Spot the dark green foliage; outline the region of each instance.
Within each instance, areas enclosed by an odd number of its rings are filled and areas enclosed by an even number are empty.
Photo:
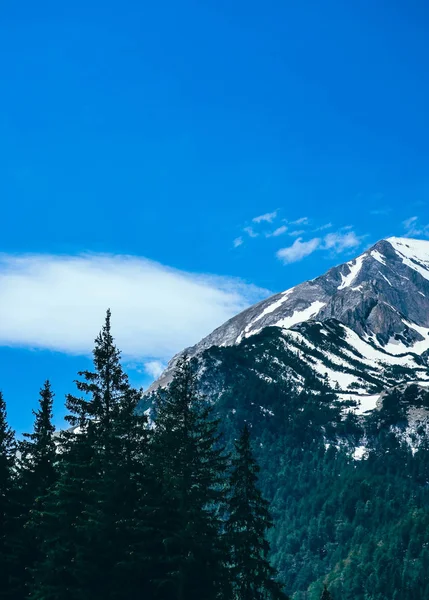
[[[82,526],[84,522],[84,513],[90,501],[90,490],[88,482],[94,480],[95,476],[93,465],[94,455],[92,444],[94,437],[93,430],[89,423],[82,427],[78,434],[71,431],[63,432],[60,441],[62,448],[60,456],[59,478],[46,500],[46,507],[37,524],[41,539],[40,546],[42,557],[35,570],[35,582],[30,597],[39,600],[57,600],[79,598],[81,593],[80,576],[77,559],[85,544],[85,538]]]
[[[24,435],[17,454],[13,434],[7,426],[4,401],[0,394],[0,557],[1,563],[0,598],[18,600],[232,600],[230,548],[225,530],[227,457],[221,444],[218,420],[213,418],[211,405],[199,394],[191,365],[186,359],[180,362],[168,390],[158,395],[156,429],[149,427],[147,416],[137,409],[142,393],[132,388],[120,362],[120,354],[112,338],[108,311],[104,327],[95,341],[94,370],[81,372],[76,383],[80,396],[66,396],[68,429],[56,436],[52,421],[53,394],[48,380],[40,392],[40,407],[35,413],[34,432]],[[267,559],[268,545],[262,535],[270,524],[267,504],[260,497],[259,523],[256,534],[261,545],[258,566],[251,574],[257,580],[255,589],[275,590],[274,598],[283,598]]]
[[[16,446],[14,433],[8,425],[7,420],[6,405],[1,391],[0,394],[0,599],[14,598],[16,567],[13,557],[14,537],[16,530],[16,504],[14,472],[16,453]]]
[[[18,520],[20,536],[16,536],[15,553],[16,562],[19,567],[17,596],[26,597],[32,583],[34,565],[39,563],[42,558],[40,551],[40,545],[44,532],[39,528],[46,507],[47,495],[57,478],[57,454],[54,436],[55,428],[52,423],[53,394],[48,380],[40,391],[39,409],[33,412],[35,417],[33,433],[24,433],[24,440],[20,442],[18,446],[20,455],[18,477],[20,515]]]
[[[62,433],[60,439],[61,448],[58,481],[49,497],[48,506],[41,525],[45,530],[44,558],[37,570],[37,582],[32,597],[42,600],[69,598],[104,598],[120,596],[131,582],[129,575],[122,566],[135,543],[125,535],[140,518],[140,502],[143,497],[145,452],[147,438],[146,417],[134,413],[141,394],[130,386],[120,364],[120,354],[114,344],[110,329],[110,312],[108,312],[103,330],[96,339],[94,353],[94,371],[80,373],[84,380],[76,382],[82,397],[68,395],[66,404],[70,414],[66,417],[72,428]]]
[[[134,414],[141,393],[131,387],[120,363],[120,353],[116,347],[111,333],[110,314],[108,310],[105,325],[95,342],[94,355],[94,370],[79,373],[83,380],[76,382],[79,391],[83,393],[83,397],[68,396],[67,405],[72,414],[68,421],[74,426],[79,426],[84,414],[87,421],[87,436],[91,441],[91,457],[85,486],[87,497],[83,513],[83,521],[77,525],[82,535],[82,544],[76,555],[75,561],[81,587],[88,598],[106,598],[109,594],[122,593],[124,584],[130,584],[118,566],[123,563],[130,549],[120,543],[129,527],[129,520],[134,520],[139,501],[138,494],[144,466],[147,433],[145,416]]]
[[[33,433],[20,442],[21,456],[17,470],[14,436],[7,425],[4,401],[0,396],[0,598],[18,600],[253,600],[285,597],[276,580],[276,573],[295,600],[345,600],[426,600],[429,596],[429,437],[427,431],[428,391],[416,385],[401,385],[382,397],[378,410],[366,417],[349,413],[352,401],[339,401],[323,376],[318,375],[300,358],[309,348],[294,345],[293,350],[275,328],[268,328],[235,347],[209,349],[201,359],[180,362],[170,388],[159,392],[154,410],[155,428],[150,427],[140,404],[140,392],[130,386],[111,335],[109,312],[103,330],[95,342],[93,371],[83,372],[77,384],[81,396],[67,396],[69,430],[60,434],[56,451],[51,421],[52,393],[47,383],[42,390]],[[336,355],[348,350],[339,325],[329,322],[323,335],[317,323],[308,327],[315,345],[330,348],[336,335],[339,339]],[[227,467],[231,465],[222,446],[234,451],[231,485],[226,484]],[[352,458],[355,447],[365,445],[362,460]],[[251,453],[248,431],[242,429],[246,421],[253,435]],[[292,370],[299,375],[298,388],[289,375]],[[310,358],[317,360],[318,348],[310,350]],[[197,367],[202,379],[194,378]]]
[[[325,584],[321,597],[320,596],[320,600],[332,600],[332,597]]]
[[[226,571],[227,553],[220,532],[221,528],[220,509],[223,497],[223,490],[226,462],[217,431],[219,423],[211,418],[212,409],[197,392],[196,381],[189,362],[185,358],[179,362],[172,382],[167,392],[158,398],[156,425],[153,443],[154,458],[157,476],[161,483],[170,526],[164,541],[166,568],[164,586],[169,591],[166,597],[179,600],[208,600],[222,597],[227,584]]]
[[[34,500],[43,497],[56,480],[56,468],[57,456],[54,436],[55,428],[52,423],[53,393],[48,380],[40,391],[39,409],[33,412],[35,419],[33,432],[24,434],[24,441],[19,442],[20,462],[20,482],[26,493]]]
[[[319,393],[298,389],[287,379],[288,360],[295,361],[284,350],[274,329],[262,330],[258,342],[254,335],[237,347],[208,349],[197,366],[202,374],[201,387],[213,402],[221,422],[227,448],[231,451],[245,420],[251,425],[255,456],[261,468],[259,482],[262,495],[269,500],[275,526],[268,535],[271,546],[271,561],[294,600],[319,600],[325,580],[334,599],[345,600],[390,600],[396,596],[422,600],[429,596],[429,581],[425,541],[429,536],[429,444],[425,412],[421,413],[422,423],[412,435],[405,428],[410,426],[406,408],[424,410],[428,393],[417,386],[402,386],[385,396],[382,408],[366,418],[343,414],[348,402],[338,402],[330,390],[322,385]],[[368,448],[363,460],[353,460],[354,448],[362,444]],[[413,453],[404,435],[411,436],[419,450]]]
[[[226,524],[226,532],[228,544],[231,549],[231,560],[230,569],[233,591],[233,597],[238,600],[262,600],[269,597],[275,600],[287,600],[286,596],[282,591],[282,587],[276,580],[276,570],[269,564],[269,544],[265,536],[266,532],[273,526],[268,503],[262,496],[257,485],[259,469],[251,451],[249,427],[245,425],[239,439],[235,444],[236,454],[232,462],[232,472],[230,480],[230,494],[228,502],[228,518]]]

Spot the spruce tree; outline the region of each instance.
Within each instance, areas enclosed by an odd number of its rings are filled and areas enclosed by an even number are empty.
[[[165,529],[162,533],[164,547],[163,564],[165,568],[159,584],[165,598],[173,600],[208,600],[227,597],[225,590],[226,575],[225,566],[226,559],[221,532],[220,506],[222,501],[226,461],[218,432],[218,422],[212,418],[212,409],[198,393],[190,362],[185,357],[178,362],[173,379],[168,389],[158,396],[157,411],[152,449],[157,476],[162,486]]]
[[[80,598],[86,598],[77,560],[80,549],[84,548],[86,541],[82,531],[82,525],[85,521],[84,515],[90,500],[89,482],[94,481],[96,475],[94,471],[94,440],[93,427],[83,410],[79,416],[79,425],[61,433],[59,437],[59,471],[58,480],[47,497],[43,513],[38,515],[37,528],[39,532],[41,558],[34,568],[34,581],[30,595],[31,600],[72,600]]]
[[[147,437],[146,416],[135,414],[140,393],[131,387],[120,363],[120,351],[116,348],[111,332],[110,311],[108,311],[103,329],[96,339],[93,354],[94,370],[80,372],[81,379],[75,383],[82,396],[67,395],[66,402],[69,413],[66,418],[72,428],[62,434],[60,440],[61,448],[60,477],[52,495],[51,507],[47,514],[46,524],[47,528],[46,558],[40,570],[34,598],[46,600],[68,598],[89,599],[119,597],[134,578],[123,567],[135,544],[128,535],[132,529],[131,523],[138,521],[140,496],[143,478],[144,449]],[[62,577],[68,583],[64,586],[61,582]],[[131,590],[127,597],[134,597]]]
[[[0,599],[14,598],[15,594],[15,588],[14,583],[16,566],[13,560],[14,536],[16,533],[16,528],[15,473],[16,446],[14,433],[8,425],[7,418],[6,406],[2,392],[0,392]]]
[[[54,436],[55,428],[52,423],[53,393],[48,380],[40,391],[39,409],[33,412],[35,419],[33,433],[24,433],[24,440],[18,444],[20,458],[19,463],[19,479],[20,533],[16,540],[16,547],[17,561],[22,569],[19,581],[21,592],[25,597],[32,579],[32,569],[41,559],[40,549],[43,536],[43,530],[40,525],[47,499],[48,492],[55,482],[57,477],[57,454]]]
[[[328,590],[326,585],[325,584],[320,600],[332,600],[332,597],[329,591]]]
[[[273,526],[268,503],[263,497],[257,485],[259,468],[252,454],[249,428],[245,425],[239,439],[235,444],[236,455],[232,462],[232,471],[230,481],[230,493],[228,505],[228,516],[226,527],[227,538],[231,548],[231,562],[230,566],[234,600],[262,600],[268,598],[275,600],[286,599],[281,585],[276,579],[276,571],[270,564],[268,558],[270,547],[266,537],[266,531]]]
[[[113,509],[116,513],[115,544],[120,551],[116,558],[113,588],[115,592],[114,597],[127,598],[131,600],[139,598],[157,598],[157,586],[155,582],[158,578],[159,568],[159,558],[162,551],[162,545],[157,534],[160,525],[165,526],[159,485],[154,476],[153,466],[149,463],[148,446],[150,439],[150,431],[147,424],[147,417],[138,410],[141,394],[132,389],[122,397],[120,414],[115,424],[115,434],[121,442],[116,461],[115,480],[116,497],[112,495]]]
[[[87,396],[86,407],[94,431],[93,480],[88,482],[90,500],[85,511],[86,522],[81,527],[86,542],[77,557],[86,592],[91,599],[120,596],[127,590],[127,598],[140,597],[148,585],[149,576],[142,559],[143,550],[148,533],[143,514],[145,501],[144,490],[146,468],[145,459],[148,433],[146,415],[135,412],[142,394],[131,386],[120,362],[120,352],[115,345],[111,330],[111,316],[108,310],[104,326],[94,343],[94,371],[84,371],[79,374],[83,379],[77,383],[78,389]],[[83,399],[69,396],[67,405],[80,407]]]
[[[54,396],[48,379],[40,391],[39,409],[33,412],[35,419],[33,433],[23,433],[24,440],[19,443],[20,461],[20,476],[21,484],[30,499],[29,504],[43,497],[56,480],[56,469],[57,455],[54,434],[56,429],[52,423],[53,400]]]

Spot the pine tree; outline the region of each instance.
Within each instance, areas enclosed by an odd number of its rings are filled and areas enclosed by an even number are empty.
[[[197,392],[196,380],[189,362],[186,357],[178,362],[172,382],[166,392],[158,397],[157,412],[153,444],[154,460],[158,478],[162,486],[165,529],[162,533],[164,540],[164,571],[160,586],[165,598],[181,600],[209,600],[221,597],[225,598],[225,548],[222,541],[220,511],[226,466],[226,461],[217,431],[219,423],[211,417],[212,409]]]
[[[265,536],[267,530],[273,526],[268,503],[262,496],[257,486],[259,468],[252,454],[249,429],[246,424],[239,439],[235,444],[236,454],[232,462],[232,472],[230,482],[230,494],[228,506],[229,515],[226,525],[227,538],[232,549],[231,556],[231,575],[235,600],[261,600],[268,598],[275,600],[286,599],[281,586],[276,579],[276,570],[269,564],[268,557],[270,546]]]
[[[86,408],[94,430],[94,450],[93,463],[95,479],[88,482],[90,501],[85,512],[86,522],[81,526],[86,541],[77,558],[86,592],[91,599],[98,597],[105,598],[116,593],[122,596],[126,589],[128,598],[140,597],[148,586],[149,575],[143,563],[143,550],[148,533],[144,516],[145,497],[144,492],[146,469],[145,461],[148,433],[146,416],[135,412],[142,394],[130,386],[127,375],[123,371],[120,360],[120,351],[116,348],[111,331],[111,316],[108,310],[103,329],[95,341],[94,355],[94,371],[80,372],[84,380],[77,382],[78,389],[86,395]],[[68,407],[80,407],[83,399],[68,396]]]
[[[47,498],[43,514],[39,515],[37,526],[41,540],[40,549],[42,556],[34,571],[34,582],[30,595],[31,600],[76,600],[85,596],[77,562],[78,551],[85,546],[85,538],[82,531],[82,524],[85,520],[84,513],[90,500],[89,482],[95,479],[93,464],[94,454],[94,434],[92,425],[82,410],[79,420],[80,425],[62,432],[59,438],[60,451],[59,456],[59,477]]]
[[[332,600],[332,597],[329,591],[328,590],[326,585],[325,584],[320,600]]]
[[[61,464],[59,481],[55,488],[50,509],[47,515],[47,549],[46,558],[41,568],[34,598],[48,600],[55,598],[103,599],[120,597],[135,598],[141,597],[142,589],[136,590],[137,582],[147,581],[148,574],[141,575],[143,566],[135,561],[136,550],[145,544],[141,540],[147,533],[143,524],[145,449],[148,434],[146,416],[135,414],[141,393],[131,387],[120,363],[120,351],[116,348],[111,332],[110,311],[108,311],[103,329],[96,339],[93,353],[94,370],[80,372],[81,380],[75,382],[82,396],[67,395],[66,402],[69,413],[66,418],[72,428],[61,436]],[[139,525],[138,541],[132,535]],[[61,585],[61,577],[67,582],[67,586]]]
[[[13,559],[14,534],[16,533],[15,484],[15,474],[14,474],[16,455],[16,446],[14,433],[8,425],[7,420],[6,406],[2,392],[0,392],[0,583],[0,599],[14,598],[14,585],[13,581],[15,573],[15,566]]]
[[[54,396],[48,379],[40,391],[39,409],[33,412],[35,419],[33,433],[24,433],[24,440],[19,443],[20,461],[20,474],[21,484],[31,499],[31,503],[43,497],[56,480],[56,470],[57,454],[54,436],[55,428],[52,422],[53,400]]]
[[[49,381],[46,381],[40,392],[39,410],[33,412],[35,419],[33,433],[24,433],[24,440],[18,444],[20,458],[19,465],[19,479],[20,533],[16,540],[16,559],[21,568],[19,583],[21,593],[24,597],[32,578],[32,567],[41,560],[40,550],[43,532],[39,527],[45,507],[48,492],[55,482],[57,477],[57,454],[54,436],[55,428],[52,423],[53,395]]]
[[[157,598],[155,581],[159,570],[159,557],[162,551],[162,546],[156,533],[159,524],[164,516],[161,507],[160,487],[154,477],[153,467],[149,464],[148,447],[150,439],[150,431],[147,425],[147,417],[138,410],[141,394],[132,389],[122,397],[120,413],[115,424],[115,434],[120,441],[120,446],[117,456],[115,478],[116,494],[112,498],[112,509],[116,511],[115,544],[120,550],[116,560],[114,577],[115,597],[131,599],[137,598]]]

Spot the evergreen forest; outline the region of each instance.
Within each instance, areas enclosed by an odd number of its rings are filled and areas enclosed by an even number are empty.
[[[195,375],[188,360],[183,359],[178,365],[169,389],[156,399],[156,420],[152,419],[138,408],[142,393],[131,386],[121,364],[120,353],[114,344],[108,311],[104,327],[95,341],[92,371],[79,372],[76,395],[69,394],[66,398],[68,428],[57,433],[52,423],[54,393],[48,380],[40,390],[39,407],[34,413],[34,429],[18,441],[8,425],[5,398],[0,398],[0,598],[14,600],[83,600],[87,599],[160,600],[287,600],[284,587],[270,561],[270,547],[266,534],[273,526],[268,504],[258,488],[258,466],[253,455],[249,428],[244,424],[231,453],[227,453],[213,409],[198,392]]]
[[[429,465],[428,454],[429,438],[423,424],[415,433],[416,441],[405,439],[408,409],[423,410],[429,406],[429,396],[413,386],[387,394],[380,409],[362,420],[344,406],[327,386],[316,393],[297,389],[286,381],[265,381],[253,374],[250,355],[238,348],[216,349],[205,358],[224,369],[221,374],[212,368],[210,378],[222,377],[222,390],[210,395],[208,379],[200,381],[198,363],[185,357],[178,362],[170,386],[146,396],[130,385],[112,335],[109,311],[104,326],[95,341],[92,370],[78,373],[77,392],[66,396],[67,428],[57,432],[52,424],[54,392],[48,381],[42,386],[32,432],[18,439],[7,424],[6,399],[0,394],[0,599],[37,600],[216,600],[424,600],[429,598]],[[364,457],[358,461],[352,452],[365,439]],[[227,353],[228,361],[218,361],[220,352]]]

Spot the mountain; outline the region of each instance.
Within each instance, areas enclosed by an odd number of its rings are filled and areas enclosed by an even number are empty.
[[[277,335],[291,352],[300,353],[301,358],[318,376],[328,380],[336,390],[355,400],[361,398],[366,407],[374,407],[376,399],[382,390],[400,381],[415,381],[423,385],[429,385],[428,361],[429,339],[429,242],[404,238],[390,238],[380,241],[355,259],[331,269],[323,275],[273,296],[249,308],[222,325],[194,346],[183,351],[191,357],[201,357],[209,348],[239,345],[253,337],[256,344],[260,332],[269,327],[277,327]],[[178,355],[172,359],[166,370],[149,391],[169,383]],[[299,383],[299,373],[288,372]]]
[[[259,483],[271,506],[275,524],[270,536],[272,559],[293,600],[319,600],[326,582],[335,600],[398,600],[402,598],[429,599],[429,551],[427,544],[429,533],[429,242],[409,239],[391,238],[379,242],[356,258],[330,270],[323,275],[264,300],[229,320],[194,346],[176,356],[142,401],[141,410],[153,411],[153,390],[161,392],[171,379],[177,359],[185,353],[191,357],[202,392],[215,409],[227,449],[231,450],[244,421],[252,431],[254,452],[261,466]]]

